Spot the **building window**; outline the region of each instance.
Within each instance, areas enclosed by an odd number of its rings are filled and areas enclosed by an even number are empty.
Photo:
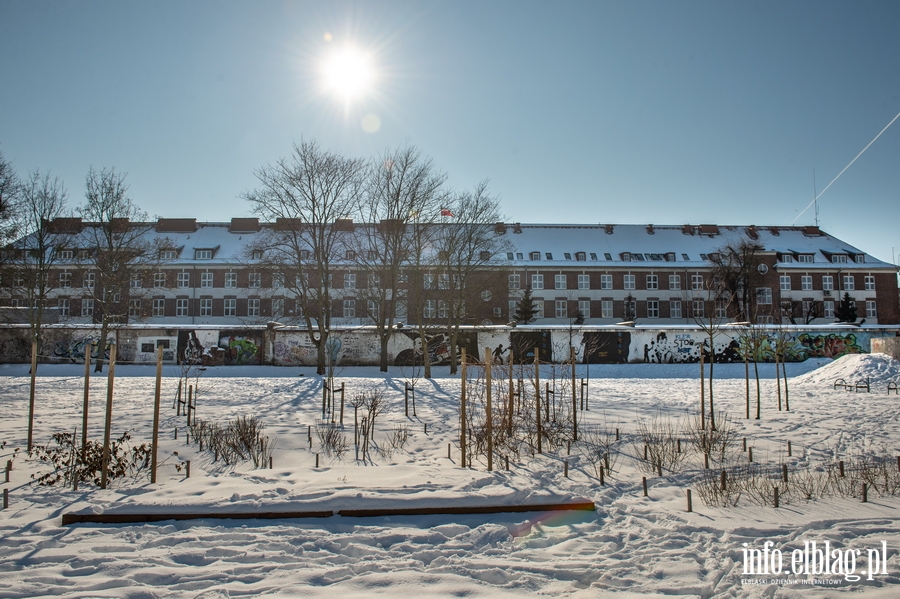
[[[763,305],[772,305],[772,289],[767,287],[763,288],[756,288],[757,303]]]
[[[628,315],[636,315],[636,304],[637,304],[636,300],[626,300],[623,302],[624,310],[624,314],[627,318]]]
[[[864,303],[866,303],[866,318],[877,318],[877,313],[876,311],[877,301],[868,300]]]
[[[24,275],[20,272],[16,272],[13,276],[14,276],[13,281],[13,287],[20,288],[25,287],[25,279]]]
[[[669,290],[681,290],[681,279],[680,275],[669,275]]]
[[[285,278],[283,273],[272,273],[272,287],[276,289],[280,289],[284,287]]]
[[[155,288],[164,288],[166,285],[166,273],[162,271],[158,271],[154,273],[153,283]]]
[[[635,275],[627,274],[624,277],[624,289],[628,290],[632,290],[636,288],[635,285]]]
[[[555,317],[559,319],[564,319],[568,317],[567,307],[568,303],[566,300],[555,300]]]
[[[83,284],[83,288],[89,289],[93,289],[95,284],[95,272],[89,271],[84,273]]]
[[[61,318],[68,318],[70,315],[70,300],[68,299],[62,298],[57,300],[57,306],[60,319]]]
[[[769,315],[758,315],[757,318],[757,324],[764,325],[771,325],[774,321],[773,316]]]
[[[703,318],[705,313],[703,300],[697,299],[692,300],[692,317],[697,318]]]
[[[211,249],[195,249],[195,259],[200,260],[208,260],[212,259],[212,255],[213,253]]]
[[[658,289],[658,275],[646,275],[646,289],[651,290]]]
[[[812,282],[812,276],[807,275],[803,275],[801,278],[801,290],[807,291],[812,290],[813,283]]]
[[[188,317],[189,299],[176,299],[176,317]]]
[[[429,290],[434,288],[434,280],[435,278],[433,274],[427,273],[423,275],[423,289]]]
[[[161,317],[165,316],[165,299],[158,298],[152,300],[152,313],[151,313],[153,317]]]
[[[406,299],[397,299],[394,305],[395,309],[395,318],[403,318],[405,319],[408,315],[408,305]]]
[[[783,254],[781,257],[781,262],[784,263],[791,263],[795,260],[793,260],[793,255],[791,254]]]
[[[59,272],[59,287],[64,288],[70,288],[72,279],[72,273],[67,271]]]
[[[177,288],[188,288],[190,285],[190,273],[183,271],[178,273],[177,274]]]
[[[577,252],[575,253],[576,261],[586,261],[586,253],[584,252]]]
[[[875,277],[871,275],[866,275],[865,278],[865,290],[875,290]]]
[[[852,275],[845,275],[843,278],[843,289],[849,291],[855,290],[855,277]]]
[[[670,318],[678,319],[682,318],[682,306],[680,300],[672,300],[669,302]]]
[[[590,288],[590,280],[589,275],[585,274],[578,274],[578,289],[585,290]]]
[[[142,286],[142,280],[140,274],[134,274],[130,280],[130,289],[140,289]]]
[[[835,254],[833,255],[832,256],[832,263],[846,263],[848,262],[848,258],[846,254]]]
[[[613,278],[611,274],[602,274],[600,277],[601,286],[599,287],[602,289],[613,289]]]
[[[813,255],[811,254],[798,254],[797,258],[798,258],[797,262],[804,263],[811,263],[815,260],[813,260]]]
[[[585,319],[590,318],[590,300],[578,300],[578,311],[581,317]]]
[[[567,278],[565,274],[555,274],[555,289],[561,289],[563,290],[567,288]]]
[[[170,250],[160,250],[160,258],[163,260],[173,260],[177,258],[177,251],[169,249]]]
[[[200,299],[200,317],[207,317],[212,316],[212,299]]]
[[[446,300],[438,300],[438,318],[443,319],[448,318],[448,305]],[[495,311],[500,310],[500,308],[496,308]],[[496,315],[499,316],[499,314]]]
[[[703,290],[703,276],[698,274],[694,274],[696,275],[692,275],[691,280],[692,290]]]
[[[780,285],[780,291],[791,291],[791,277],[788,275],[783,275],[779,277]]]
[[[823,302],[823,317],[831,319],[835,317],[834,301],[828,300]]]
[[[346,289],[356,289],[356,273],[345,273],[343,276],[343,287]]]
[[[659,302],[655,300],[649,300],[646,302],[647,314],[647,318],[651,318],[655,319],[659,318]]]
[[[256,317],[260,316],[260,299],[256,298],[248,299],[247,316],[250,317]]]
[[[284,298],[273,298],[271,304],[271,315],[273,319],[278,320],[284,316]]]
[[[822,287],[824,291],[832,291],[834,288],[833,281],[833,277],[829,275],[824,275],[822,278]]]
[[[223,316],[236,316],[236,299],[224,299],[224,307]]]
[[[450,289],[450,279],[449,275],[445,273],[438,274],[438,288],[444,290]]]
[[[213,287],[213,272],[204,272],[200,274],[200,288],[209,288]]]
[[[74,257],[74,251],[70,249],[57,249],[54,253],[56,260],[72,260]]]
[[[530,260],[535,261],[539,261],[540,259],[540,252],[530,252]]]
[[[251,253],[251,259],[256,260],[261,260],[263,257],[263,251],[261,250],[253,250]]]
[[[94,299],[90,298],[83,298],[81,304],[81,316],[85,317],[93,315],[94,309]]]
[[[532,274],[532,289],[544,289],[544,283],[542,274]]]
[[[436,314],[436,300],[430,299],[431,300],[426,300],[423,311],[423,317],[427,319],[433,319]]]
[[[248,288],[261,288],[261,273],[257,272],[249,272],[248,275]]]
[[[138,299],[131,299],[129,303],[129,317],[136,318],[141,317],[142,300]]]
[[[520,274],[510,274],[508,277],[508,286],[510,290],[516,290],[520,289]]]
[[[226,272],[225,275],[224,288],[237,288],[237,273],[233,272]]]
[[[601,317],[606,319],[613,318],[613,300],[601,300]]]
[[[535,316],[536,319],[545,319],[544,308],[544,300],[534,300]]]
[[[715,303],[716,318],[726,318],[727,316],[728,301],[723,299],[717,299]]]

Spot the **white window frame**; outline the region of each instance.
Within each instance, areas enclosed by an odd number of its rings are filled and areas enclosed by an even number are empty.
[[[843,275],[843,291],[855,291],[855,279],[854,275]]]
[[[647,274],[646,277],[646,289],[651,290],[655,290],[659,288],[658,279],[658,275],[654,274]]]
[[[225,298],[223,301],[223,316],[236,316],[236,298]]]
[[[568,300],[555,300],[555,318],[560,319],[564,319],[568,318]]]
[[[200,288],[212,288],[213,286],[214,273],[208,271],[200,273]]]
[[[567,289],[567,277],[564,273],[559,273],[554,275],[554,288],[558,290],[563,290]]]
[[[631,274],[626,274],[623,279],[624,283],[623,288],[626,290],[632,290],[636,289],[635,275]]]
[[[669,275],[669,290],[681,290],[681,279],[680,275],[675,274],[673,275]]]
[[[356,273],[344,273],[343,278],[343,289],[356,289]]]
[[[609,319],[614,318],[614,302],[611,300],[601,300],[601,318]]]
[[[521,276],[518,274],[509,274],[508,277],[508,288],[511,290],[519,290],[521,283]]]
[[[176,310],[175,317],[187,317],[189,314],[189,299],[183,298],[176,298]]]
[[[875,277],[872,275],[865,275],[864,282],[864,290],[875,290]]]
[[[182,271],[177,273],[177,277],[176,288],[190,288],[190,272],[186,271]]]
[[[84,317],[93,316],[95,304],[93,298],[82,298],[81,303],[81,316]]]
[[[261,315],[260,304],[261,303],[259,298],[249,298],[247,304],[247,317],[258,317]]]
[[[670,300],[669,304],[670,318],[674,319],[678,319],[682,318],[682,302],[679,300]]]
[[[58,313],[60,318],[70,318],[70,299],[66,298],[58,298],[57,303]]]
[[[590,318],[590,304],[591,304],[590,300],[578,300],[578,311],[584,319]]]
[[[225,273],[224,288],[237,288],[237,272],[230,271]]]
[[[813,280],[811,275],[801,275],[801,290],[806,291],[810,291],[813,287]]]
[[[532,289],[539,290],[544,290],[544,281],[543,274],[532,274],[531,281],[531,285]]]
[[[756,292],[757,304],[762,305],[771,305],[773,301],[772,290],[770,287],[757,287]]]
[[[82,287],[86,289],[94,289],[95,283],[96,275],[94,271],[86,271],[84,274]]]
[[[248,288],[262,288],[262,272],[248,272]]]
[[[791,291],[791,279],[790,275],[780,275],[779,279],[780,291]]]
[[[578,288],[580,290],[586,290],[590,289],[590,276],[587,274],[577,274]]]
[[[830,319],[835,317],[835,305],[834,301],[830,300],[825,300],[823,303],[823,317]]]
[[[152,317],[165,317],[165,298],[154,298],[152,301],[152,311],[151,313]]]
[[[600,274],[600,290],[609,290],[613,289],[613,274]]]
[[[199,316],[204,317],[208,317],[212,316],[212,308],[213,300],[209,298],[201,298],[199,301]]]
[[[866,318],[877,318],[877,302],[873,300],[866,300],[865,304]]]
[[[822,275],[822,287],[823,291],[833,291],[834,287],[833,276],[829,275]]]
[[[691,289],[695,291],[703,289],[703,275],[699,274],[695,274],[691,276]]]
[[[646,300],[647,319],[657,319],[660,317],[659,302],[658,300]]]

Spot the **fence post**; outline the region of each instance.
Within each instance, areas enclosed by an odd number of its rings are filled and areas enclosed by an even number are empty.
[[[863,482],[862,487],[862,501],[863,503],[867,502],[867,484]]]
[[[32,341],[32,350],[30,378],[29,414],[27,440],[27,451],[30,453],[32,449],[34,415],[36,376],[38,348],[37,336]]]
[[[4,510],[8,508],[9,503],[8,494],[8,489],[4,487],[3,492],[3,508]]]
[[[642,479],[643,492],[643,496],[647,497],[648,495],[647,479],[645,475]]]
[[[752,446],[748,448],[748,454],[749,462],[753,462],[753,457]]]
[[[686,492],[687,496],[687,512],[692,512],[692,497],[691,490],[689,489],[688,488]]]
[[[838,465],[839,467],[839,475],[842,479],[845,475],[844,468],[844,462],[841,460]]]
[[[726,470],[722,469],[720,476],[720,490],[725,491],[727,487],[727,477]]]
[[[185,462],[186,472],[186,478],[190,478],[191,470],[191,461],[189,460]]]
[[[788,468],[787,464],[782,464],[782,479],[784,483],[788,482]]]
[[[568,478],[568,459],[564,460],[564,475],[567,479]]]
[[[789,439],[787,442],[787,453],[788,457],[791,457],[792,455],[792,449],[791,442]],[[900,456],[897,457],[900,458]],[[897,462],[900,463],[900,461]]]
[[[777,508],[779,507],[779,489],[776,485],[774,488],[774,497],[773,495],[774,503],[774,507]]]

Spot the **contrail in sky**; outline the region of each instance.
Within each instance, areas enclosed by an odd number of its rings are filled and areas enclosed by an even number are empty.
[[[859,153],[819,194],[815,196],[814,200],[801,211],[790,224],[792,225],[811,207],[815,204],[815,203],[827,190],[864,152],[900,117],[900,113],[898,113]]]

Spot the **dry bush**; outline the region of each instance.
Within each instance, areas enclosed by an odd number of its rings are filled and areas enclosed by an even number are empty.
[[[638,468],[644,472],[653,473],[660,468],[676,473],[681,471],[687,452],[678,450],[679,433],[682,428],[677,420],[658,412],[651,421],[639,420],[637,434],[633,442],[633,448],[638,460]]]
[[[711,460],[724,464],[736,453],[737,444],[739,432],[728,414],[720,411],[715,420],[715,431],[707,422],[705,428],[699,415],[692,419],[689,425],[685,430],[685,435],[694,449],[702,455],[708,455]]]

